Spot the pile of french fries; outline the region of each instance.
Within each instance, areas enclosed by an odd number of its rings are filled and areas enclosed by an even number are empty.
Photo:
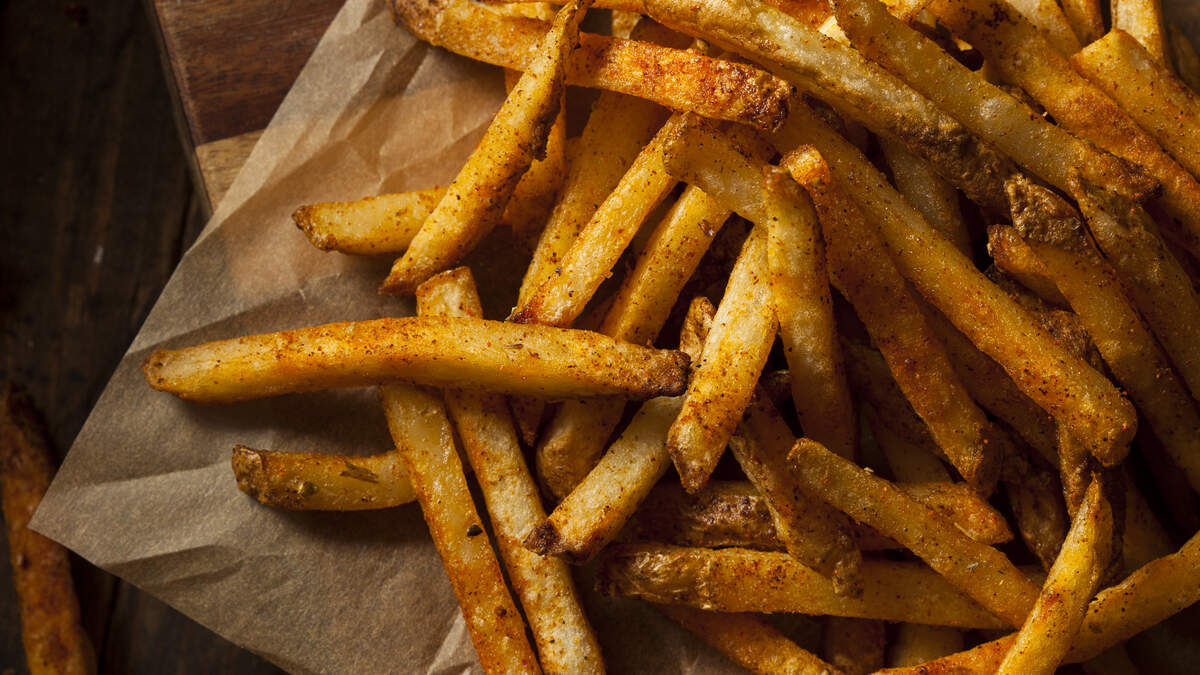
[[[1200,600],[1200,544],[1193,511],[1200,480],[1200,62],[1185,36],[1165,25],[1158,0],[1112,0],[1109,31],[1098,0],[565,0],[563,4],[394,0],[396,19],[421,40],[509,70],[509,95],[458,175],[447,187],[300,207],[294,220],[317,248],[397,258],[380,291],[417,297],[418,316],[308,327],[153,353],[143,367],[152,387],[210,404],[339,387],[378,386],[395,448],[362,458],[235,448],[237,486],[266,505],[287,509],[369,510],[419,502],[486,672],[603,672],[603,659],[574,587],[571,565],[598,559],[596,586],[606,594],[642,598],[742,666],[761,673],[1049,673],[1070,662],[1096,673],[1138,672],[1123,642]],[[484,237],[504,228],[533,252],[513,307],[505,320],[485,319],[471,271],[458,265]],[[825,617],[824,654],[810,654],[758,615],[776,612]],[[564,99],[580,89],[599,89],[581,134],[568,138]],[[472,471],[484,499],[490,533],[468,489]]]

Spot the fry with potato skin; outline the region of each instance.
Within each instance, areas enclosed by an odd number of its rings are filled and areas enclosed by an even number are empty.
[[[678,605],[651,603],[655,609],[699,637],[738,665],[753,673],[768,675],[776,673],[787,673],[795,675],[843,675],[840,671],[811,653],[801,648],[760,617],[747,613],[723,613],[706,611]]]
[[[842,186],[874,221],[903,275],[983,352],[1000,364],[1023,392],[1080,438],[1088,439],[1093,456],[1122,456],[1136,430],[1136,414],[1132,407],[1105,377],[1062,347],[1021,307],[986,277],[897,194],[863,154],[844,140],[808,109],[796,106],[779,136],[798,145],[811,144],[817,148]]]
[[[5,524],[26,665],[32,675],[86,675],[96,672],[95,654],[82,624],[80,608],[71,577],[68,553],[61,545],[30,529],[28,525],[54,474],[50,449],[44,426],[27,395],[10,383],[5,383],[0,393],[0,500]]]
[[[566,84],[607,90],[646,99],[673,110],[696,112],[706,117],[739,122],[767,130],[774,129],[787,114],[787,103],[793,87],[781,79],[753,67],[633,40],[583,33],[575,50],[565,64]],[[542,21],[504,16],[468,0],[451,0],[442,4],[431,0],[391,0],[398,21],[422,40],[475,60],[517,70],[526,70],[539,53],[539,43],[549,27]]]
[[[213,342],[179,350],[157,350],[148,356],[142,367],[151,386],[189,400],[210,403],[239,401],[296,392],[400,382],[550,397],[620,396],[634,398],[681,394],[686,380],[687,358],[683,353],[651,349],[618,342],[591,332],[472,319],[425,317],[410,317],[330,324]]]
[[[776,169],[766,173],[763,198],[769,219],[767,252],[771,294],[790,375],[792,398],[805,434],[823,443],[842,456],[853,458],[857,452],[857,421],[834,324],[825,255],[820,226],[810,201],[787,175]]]
[[[606,594],[637,597],[656,603],[680,604],[701,609],[729,612],[795,613],[877,619],[949,626],[1000,628],[1006,625],[922,564],[867,560],[863,564],[863,594],[859,598],[836,594],[828,578],[796,561],[789,554],[732,548],[717,550],[673,547],[655,544],[613,545],[603,552],[597,576],[597,589]]]
[[[1087,610],[1087,605],[1098,588],[1112,555],[1113,512],[1101,489],[1101,477],[1092,480],[1057,559],[1051,569],[1037,601],[997,671],[997,675],[1048,675],[1054,672],[1075,638]]]
[[[1021,624],[1037,598],[1037,588],[999,551],[970,539],[954,528],[941,516],[900,492],[890,483],[835,455],[809,439],[799,439],[789,457],[792,473],[803,488],[862,523],[866,524],[895,539],[923,559],[935,570],[997,616],[1014,626]]]
[[[538,490],[528,470],[504,397],[449,389],[443,395],[484,497],[504,565],[532,631],[542,668],[547,673],[603,673],[605,668],[595,636],[582,610],[567,564],[561,559],[538,556],[522,546],[524,535],[545,517]],[[436,275],[416,290],[420,315],[474,317],[483,315],[472,273],[464,267]]]
[[[402,254],[446,192],[446,188],[438,188],[382,195],[349,202],[325,202],[302,206],[293,213],[292,218],[298,228],[303,231],[313,245],[322,250],[364,255]]]
[[[368,456],[352,456],[317,453],[269,452],[238,445],[233,449],[232,466],[239,489],[265,505],[288,510],[315,510],[348,511],[389,508],[414,501],[416,497],[398,451],[393,450]]]
[[[520,77],[464,166],[449,186],[444,196],[413,238],[407,250],[393,265],[381,288],[382,293],[408,294],[432,275],[455,264],[498,224],[523,174],[527,174],[533,162],[544,157],[550,132],[562,106],[565,83],[564,65],[579,39],[579,26],[592,0],[572,0],[559,10],[551,29],[539,43],[539,55],[530,63],[529,70]]]

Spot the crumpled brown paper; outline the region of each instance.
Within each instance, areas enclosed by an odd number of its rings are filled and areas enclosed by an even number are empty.
[[[339,13],[197,243],[184,257],[85,425],[35,518],[34,527],[96,564],[146,590],[232,641],[296,673],[478,673],[474,649],[417,506],[358,513],[289,513],[266,508],[237,491],[230,466],[231,449],[236,443],[276,450],[372,453],[391,447],[375,390],[324,392],[225,406],[198,406],[148,388],[139,365],[151,349],[333,321],[412,314],[411,300],[379,296],[376,289],[390,262],[323,253],[312,247],[289,219],[297,205],[445,184],[453,177],[499,106],[503,93],[501,71],[431,48],[395,25],[383,0],[350,0]],[[587,602],[612,672],[715,673],[733,668],[730,663],[636,602],[590,596]],[[476,270],[485,301],[502,314],[515,297],[515,286],[492,280],[517,280],[525,261],[499,237]]]

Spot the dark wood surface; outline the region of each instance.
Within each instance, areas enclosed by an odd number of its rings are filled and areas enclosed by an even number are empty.
[[[0,5],[0,143],[4,158],[0,191],[0,352],[3,368],[0,378],[23,382],[45,415],[57,452],[65,452],[179,258],[202,227],[202,198],[193,188],[188,155],[181,143],[151,23],[140,0],[78,1],[11,0]],[[88,631],[96,645],[102,673],[271,673],[280,671],[119,580],[77,560],[76,577]],[[6,545],[0,545],[0,673],[25,673]]]

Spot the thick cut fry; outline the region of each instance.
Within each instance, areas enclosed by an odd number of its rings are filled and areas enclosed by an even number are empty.
[[[45,428],[27,395],[11,384],[5,384],[0,394],[0,494],[20,621],[21,633],[27,667],[32,675],[84,675],[96,672],[95,655],[82,623],[78,600],[73,586],[67,549],[27,527],[50,483],[54,470]]]
[[[653,604],[657,610],[696,635],[740,666],[753,673],[764,675],[783,673],[794,675],[841,675],[840,671],[811,653],[801,648],[760,617],[753,614],[712,612],[679,605]]]
[[[311,453],[269,452],[238,445],[233,450],[232,465],[239,489],[265,505],[290,510],[318,510],[349,511],[387,508],[410,502],[416,498],[399,453],[395,450],[368,456],[353,456]]]
[[[600,93],[593,105],[579,141],[577,154],[569,163],[561,191],[539,239],[518,295],[518,306],[523,305],[541,285],[553,275],[581,231],[667,117],[667,111],[649,101],[606,91]],[[672,32],[648,20],[641,20],[635,30],[634,39],[664,43],[672,47],[680,47],[686,38],[675,40]]]
[[[966,255],[970,256],[972,249],[971,238],[962,214],[957,190],[938,175],[929,162],[909,152],[902,144],[888,138],[880,138],[879,142],[891,173],[893,182],[898,190],[925,218],[932,225]]]
[[[992,84],[960,63],[932,40],[893,17],[878,0],[840,0],[837,4],[838,20],[858,49],[893,72],[915,89],[936,103],[964,125],[1028,170],[1064,191],[1070,190],[1073,172],[1079,171],[1095,182],[1136,197],[1148,195],[1156,186],[1143,171],[1050,123],[1008,92]]]
[[[1129,34],[1119,30],[1115,30],[1070,58],[1072,65],[1114,100],[1179,162],[1195,176],[1200,175],[1200,97],[1174,76],[1161,60],[1161,55],[1155,56]]]
[[[1017,527],[1027,547],[1037,558],[1044,569],[1048,570],[1057,557],[1068,530],[1069,524],[1062,487],[1054,467],[1047,460],[1024,451],[1018,446],[1017,451],[1007,457],[1001,476],[1001,480],[1016,520]]]
[[[482,491],[504,564],[533,634],[542,668],[548,674],[603,673],[604,667],[596,637],[583,612],[566,562],[557,558],[539,556],[522,546],[522,538],[545,517],[538,491],[526,464],[504,397],[450,389],[443,394]],[[473,278],[466,267],[435,275],[416,290],[421,315],[477,317],[483,314]]]
[[[701,609],[729,612],[795,613],[877,619],[949,626],[999,628],[1005,625],[930,569],[917,563],[870,561],[863,562],[863,593],[861,597],[838,596],[828,578],[799,563],[788,554],[732,548],[718,550],[681,548],[651,544],[613,546],[604,552],[598,574],[597,588],[606,594],[638,597],[656,603],[680,604]]]
[[[804,92],[813,94],[880,135],[893,137],[905,143],[911,151],[927,159],[946,179],[962,189],[972,200],[994,209],[1003,209],[1002,181],[1016,170],[1014,166],[926,99],[893,76],[870,63],[851,47],[841,44],[759,0],[732,2],[725,0],[644,0],[643,12],[663,24],[700,37],[745,56],[797,84]],[[789,106],[803,105],[797,98]]]
[[[1060,0],[1064,13],[1080,41],[1084,46],[1098,39],[1104,34],[1105,26],[1100,5],[1100,0]]]
[[[1113,29],[1128,35],[1142,46],[1155,62],[1165,68],[1170,68],[1170,58],[1167,43],[1167,37],[1161,0],[1111,0],[1111,12]]]
[[[410,317],[332,324],[212,342],[180,350],[156,350],[142,365],[150,386],[200,403],[230,402],[298,392],[396,382],[404,382],[550,397],[620,396],[638,398],[682,393],[689,361],[683,353],[634,346],[586,331],[517,325],[477,319]]]
[[[810,202],[787,175],[776,170],[767,173],[763,196],[769,220],[767,255],[772,301],[779,324],[781,339],[790,374],[792,399],[805,434],[823,443],[842,456],[853,458],[857,453],[857,420],[846,376],[832,312],[832,302],[820,227]]]
[[[866,675],[883,667],[886,642],[886,626],[883,621],[866,619],[846,618],[832,616],[825,619],[822,632],[822,653],[829,662],[849,675]]]
[[[755,226],[745,243],[735,265],[705,344],[704,352],[690,380],[681,411],[669,431],[667,447],[685,489],[693,492],[703,487],[729,441],[749,403],[775,337],[777,326],[767,275],[767,230],[761,226]]]
[[[1136,412],[1105,377],[1058,344],[1031,316],[984,275],[915,211],[857,149],[835,133],[808,108],[795,107],[784,130],[793,148],[805,143],[815,145],[843,187],[873,219],[903,275],[981,350],[1002,366],[1021,390],[1078,437],[1089,440],[1093,456],[1122,457],[1136,430]]]
[[[997,671],[998,675],[1049,675],[1054,672],[1076,637],[1090,601],[1098,588],[1112,555],[1113,512],[1101,489],[1101,479],[1095,477],[1089,487],[1057,559],[1051,569],[1037,601]]]
[[[401,455],[432,537],[460,606],[482,666],[487,673],[540,673],[537,660],[526,636],[525,624],[506,586],[497,559],[474,506],[442,401],[436,394],[409,384],[381,387],[383,405],[391,434]]]
[[[539,54],[513,88],[463,168],[452,182],[438,205],[422,225],[402,257],[395,262],[380,290],[389,293],[412,293],[418,285],[436,273],[456,263],[498,224],[523,174],[527,173],[534,161],[544,157],[550,132],[562,106],[565,83],[564,64],[578,43],[579,26],[592,0],[572,0],[560,10],[551,29],[539,43]]]
[[[964,645],[963,632],[953,628],[930,626],[925,626],[918,624],[902,623],[897,626],[893,639],[888,643],[888,665],[892,667],[901,667],[921,664],[962,650]]]
[[[1194,92],[1200,92],[1200,57],[1197,53],[1189,37],[1173,23],[1168,26],[1169,44],[1173,65],[1181,80]]]
[[[653,101],[670,109],[695,112],[706,117],[743,123],[767,130],[774,129],[787,114],[787,102],[792,90],[791,85],[756,68],[643,42],[584,33],[565,66],[567,84],[609,90]],[[392,0],[398,20],[421,39],[467,57],[512,69],[525,70],[538,57],[539,44],[549,26],[539,21],[503,16],[469,0],[452,0],[444,4],[427,0]]]
[[[1008,81],[1019,86],[1036,99],[1059,124],[1102,148],[1142,166],[1163,185],[1162,205],[1171,217],[1172,225],[1194,250],[1200,250],[1200,183],[1175,161],[1115,102],[1073,69],[1068,61],[1049,44],[1044,36],[1001,0],[934,0],[929,8],[958,35],[980,50]],[[1074,190],[1068,192],[1077,197]]]
[[[935,441],[962,476],[973,485],[986,492],[994,485],[999,457],[987,447],[990,423],[963,386],[944,348],[929,327],[914,294],[896,266],[878,232],[832,174],[821,155],[811,147],[800,147],[783,160],[794,176],[810,193],[820,215],[829,259],[830,278],[849,299],[914,410],[928,426]]]
[[[1014,626],[1021,624],[1037,598],[1037,589],[1003,554],[964,535],[941,516],[902,493],[889,482],[835,455],[810,439],[800,439],[789,458],[793,474],[804,488],[855,519],[895,539],[923,559],[935,570],[997,616]]]
[[[1039,267],[1021,269],[1028,274],[1041,274],[1055,283],[1077,313],[1112,372],[1138,407],[1150,428],[1186,474],[1193,487],[1200,488],[1200,412],[1167,357],[1130,303],[1116,274],[1090,245],[1078,216],[1068,205],[1040,187],[1012,185],[1015,228],[996,226],[989,230],[989,247],[1000,268],[1027,263],[1032,256],[1040,263]],[[1033,255],[1007,255],[1011,249],[1028,248]]]
[[[638,156],[613,191],[600,206],[583,228],[553,274],[509,318],[515,322],[567,327],[580,315],[599,287],[607,278],[645,220],[674,186],[676,182],[663,167],[662,144],[688,122],[684,116],[676,115],[671,118]]]
[[[851,595],[859,593],[858,571],[862,558],[851,531],[850,520],[801,489],[788,471],[787,456],[795,438],[777,411],[761,392],[757,392],[746,413],[741,435],[730,440],[729,447],[744,472],[765,498],[774,520],[776,532],[790,554],[802,563],[831,578],[836,592]]]
[[[413,238],[445,194],[447,188],[433,188],[425,190],[384,195],[347,202],[327,202],[302,206],[292,214],[293,221],[305,234],[313,245],[322,250],[364,255],[401,254],[407,249]]]
[[[565,167],[566,137],[566,99],[564,90],[557,114],[548,134],[543,157],[534,160],[527,171],[521,176],[505,209],[502,222],[509,227],[515,240],[533,249],[556,201],[557,194],[562,187]],[[521,78],[521,72],[505,69],[505,90],[511,93]]]

